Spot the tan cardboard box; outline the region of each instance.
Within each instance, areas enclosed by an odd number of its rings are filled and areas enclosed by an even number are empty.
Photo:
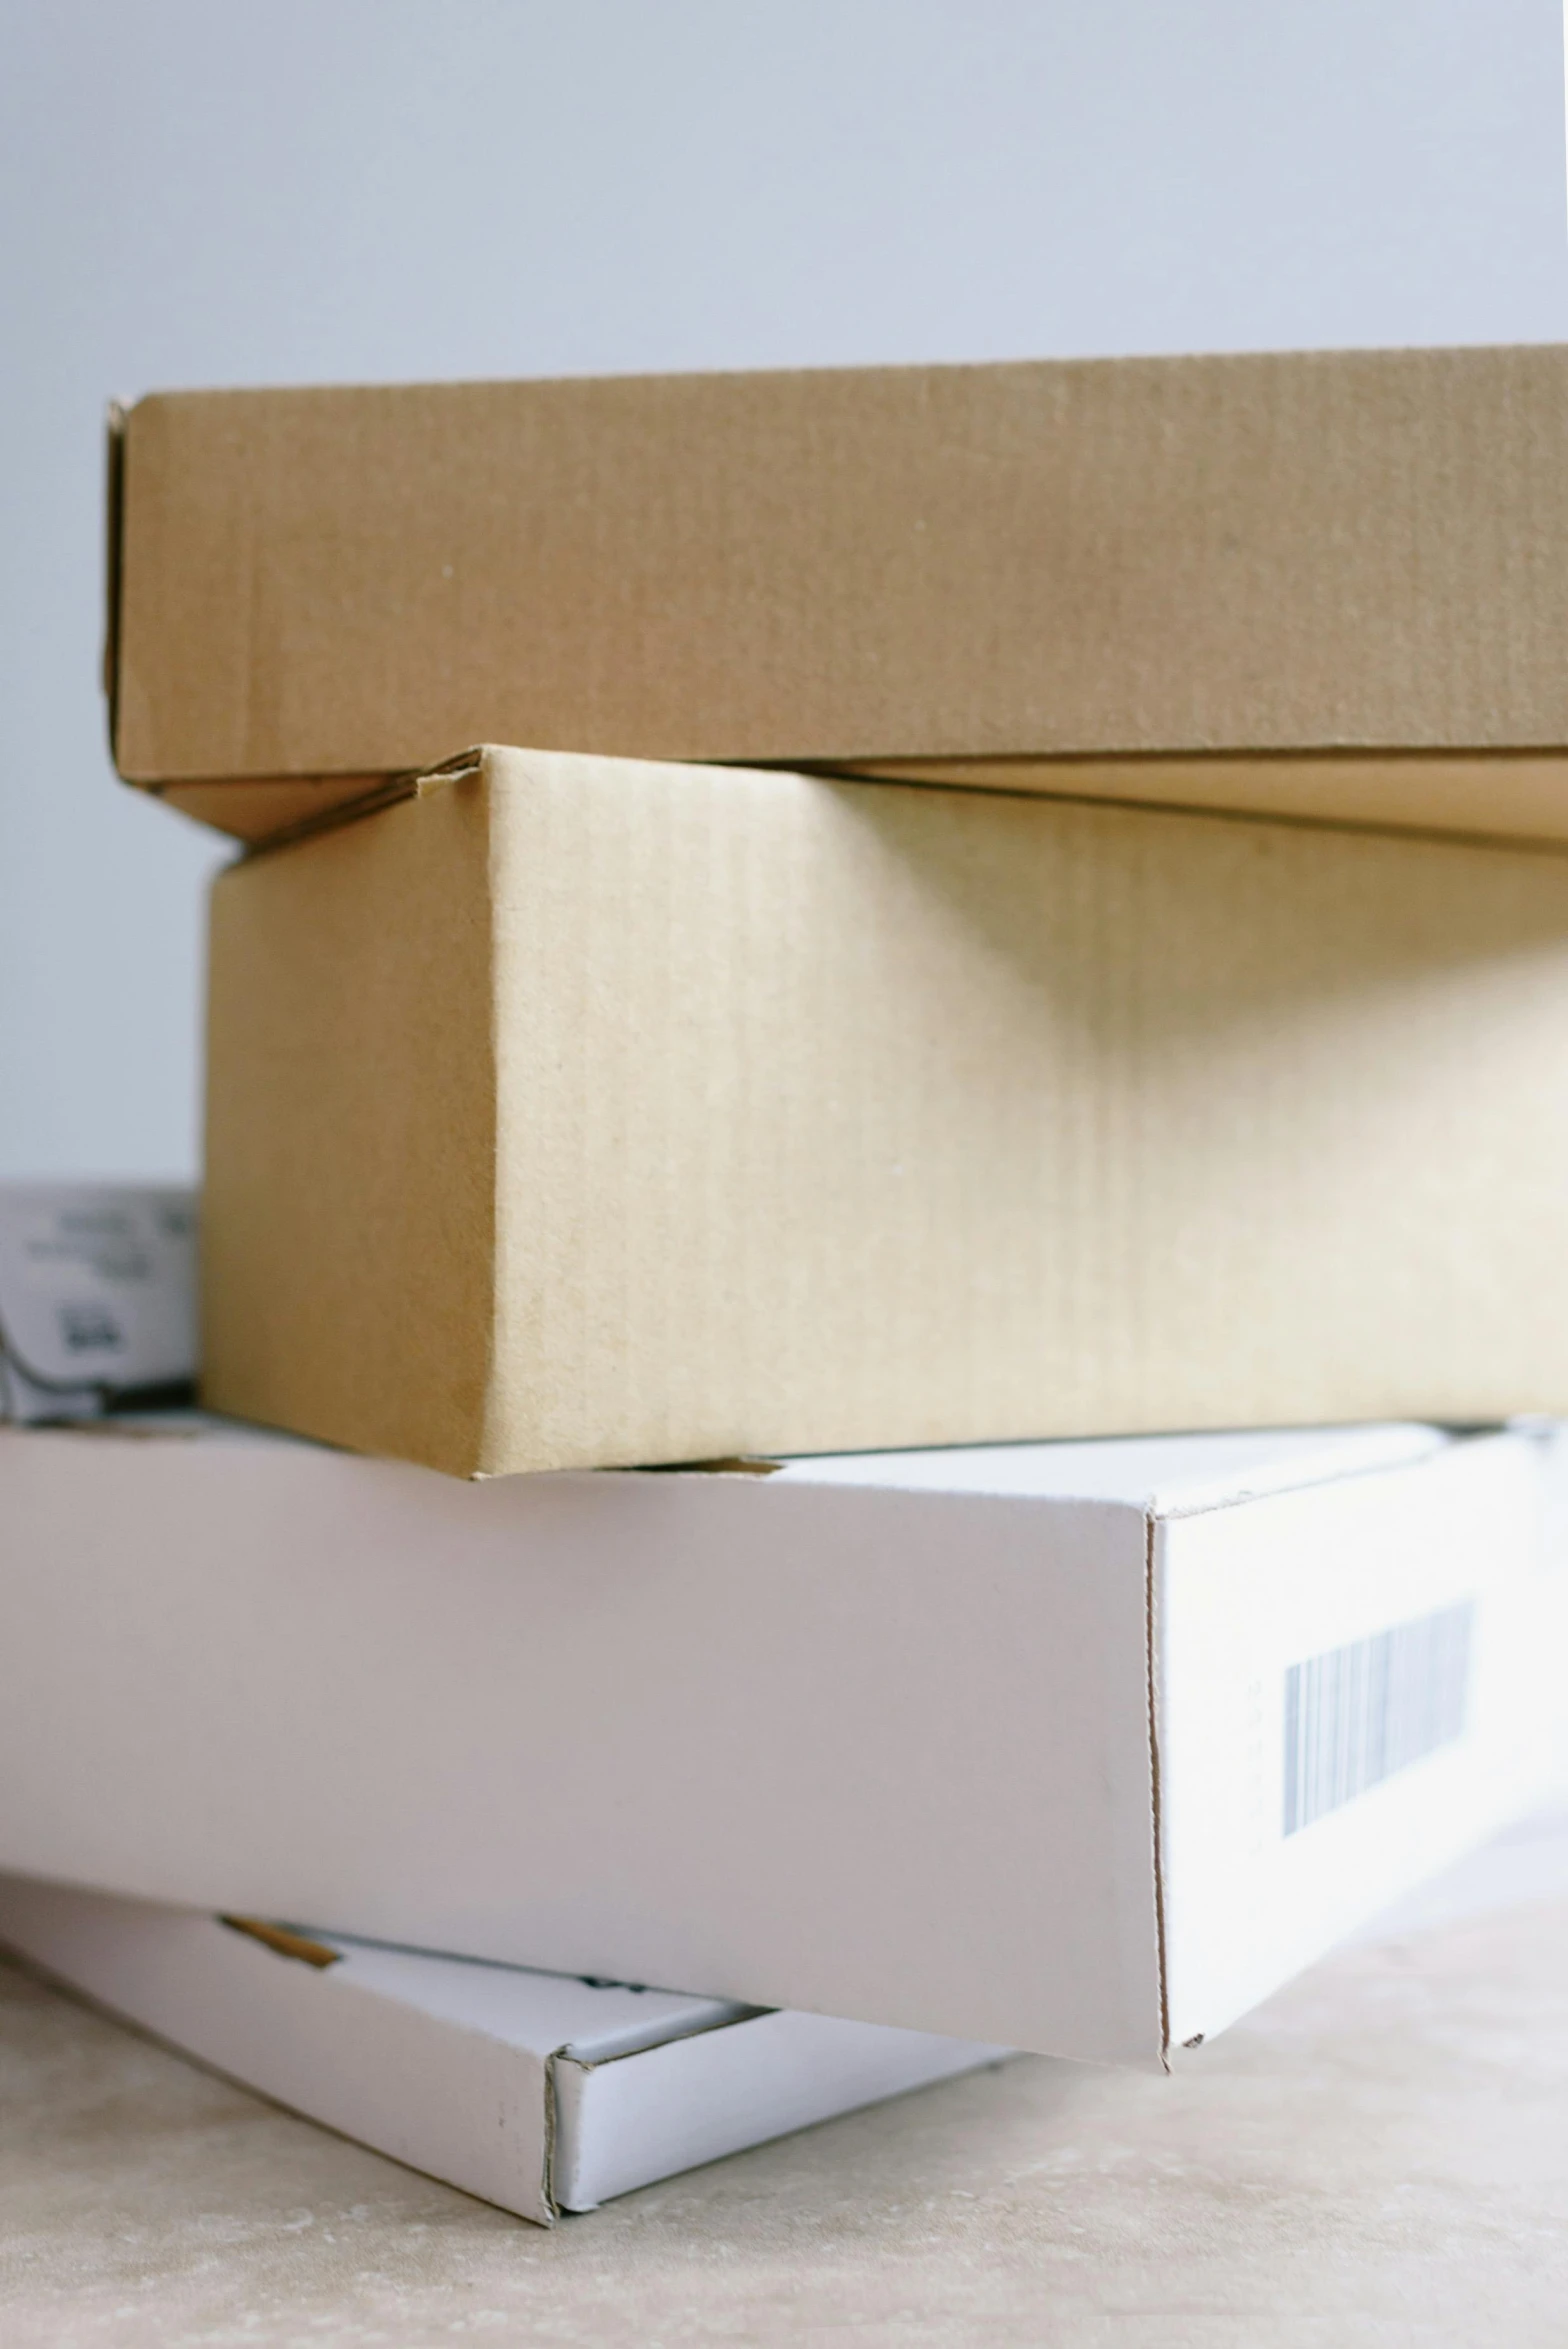
[[[215,884],[204,1242],[205,1396],[216,1409],[465,1474],[1145,1430],[1568,1411],[1568,858],[1558,853],[993,794],[486,749],[379,813],[238,863]]]
[[[1106,798],[1518,836],[1568,837],[1568,347],[1210,357],[166,395],[137,404],[118,443],[109,673],[120,771],[239,836],[258,839],[476,738],[619,755],[823,767]]]

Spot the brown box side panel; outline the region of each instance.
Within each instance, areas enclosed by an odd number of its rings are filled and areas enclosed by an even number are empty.
[[[485,761],[496,967],[495,1342],[484,1443],[472,1446],[473,1377],[462,1334],[489,1303],[466,1238],[451,1280],[433,1256],[471,1209],[481,1239],[491,1137],[474,1095],[482,1073],[398,970],[399,935],[433,977],[446,904],[472,919],[480,803],[460,784],[241,868],[219,885],[229,931],[213,1029],[213,1246],[246,1274],[222,1283],[210,1325],[215,1394],[234,1407],[358,1446],[489,1471],[1202,1427],[1415,1417],[1477,1421],[1568,1402],[1568,857],[967,793],[494,752]],[[441,1383],[465,1363],[461,1414]]]
[[[213,1408],[465,1472],[479,1464],[494,1324],[495,1099],[487,817],[477,784],[446,786],[413,824],[368,820],[312,841],[308,853],[281,851],[231,867],[213,884],[202,1278],[204,1401]]]
[[[1568,731],[1568,349],[1530,348],[1230,357],[159,396],[135,407],[127,426],[118,709],[120,767],[142,782],[382,773],[424,765],[474,738],[645,756],[790,764],[1384,749],[1563,749]]]

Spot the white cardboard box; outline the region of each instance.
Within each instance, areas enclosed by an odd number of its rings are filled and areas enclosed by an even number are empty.
[[[1009,2051],[873,2025],[774,2012],[314,1935],[290,1952],[206,1915],[0,1876],[0,1940],[60,1980],[249,2086],[397,2159],[540,2223],[818,2121],[1000,2059]]]
[[[192,1387],[196,1365],[196,1194],[167,1184],[0,1183],[0,1421],[30,1422],[95,1416],[116,1396],[148,1390]]]
[[[194,1419],[159,1434],[0,1431],[0,1867],[175,1904],[313,1921],[375,1939],[1088,2058],[1157,2063],[1171,2043],[1216,2031],[1360,1921],[1524,1805],[1539,1773],[1550,1656],[1540,1630],[1558,1465],[1549,1431],[1454,1436],[1408,1426],[791,1461],[774,1475],[576,1473],[474,1484]]]

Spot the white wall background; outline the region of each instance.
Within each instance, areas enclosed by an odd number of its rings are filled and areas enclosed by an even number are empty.
[[[97,698],[102,410],[106,398],[166,386],[1293,346],[1568,338],[1560,23],[1555,0],[264,0],[0,0],[0,1173],[180,1172],[195,1165],[200,898],[216,843],[111,782]]]

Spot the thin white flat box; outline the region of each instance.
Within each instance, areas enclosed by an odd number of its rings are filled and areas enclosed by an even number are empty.
[[[1086,2058],[1158,2064],[1171,2044],[1219,2029],[1366,1917],[1528,1801],[1551,1708],[1541,1592],[1556,1589],[1558,1444],[1550,1429],[1466,1435],[1402,1426],[793,1460],[773,1474],[576,1473],[475,1483],[193,1418],[161,1435],[0,1431],[0,1867],[145,1899],[312,1923],[386,1942]]]
[[[869,2024],[777,2012],[356,1942],[340,1935],[262,1934],[233,1920],[0,1876],[0,1941],[65,1983],[243,2083],[393,2157],[539,2224],[827,2118],[1002,2059],[1009,2051]]]

